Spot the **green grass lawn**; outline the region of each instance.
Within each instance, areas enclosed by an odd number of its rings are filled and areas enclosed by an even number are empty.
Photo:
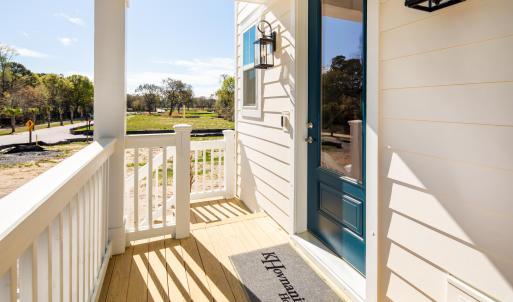
[[[132,114],[127,116],[127,130],[130,131],[155,130],[172,130],[174,125],[181,124],[191,124],[194,130],[205,129],[234,129],[234,123],[217,117],[216,113],[204,111],[188,111],[185,118],[178,116],[176,112],[171,118],[168,113],[156,114]],[[2,128],[0,131],[0,135],[7,135],[11,132],[10,128]],[[27,131],[27,127],[16,127],[16,133],[25,132]],[[36,129],[46,128],[46,123],[37,125]],[[51,122],[51,127],[59,126],[59,122]],[[70,124],[69,120],[64,122],[65,125]]]
[[[174,125],[181,124],[191,124],[194,130],[201,129],[234,129],[234,123],[217,117],[216,114],[204,112],[189,112],[186,116],[186,118],[174,116],[170,117],[166,114],[154,114],[150,115],[146,114],[142,115],[131,115],[127,117],[127,130],[130,131],[153,130],[172,130]],[[195,118],[191,117],[193,116],[198,116]]]
[[[11,134],[11,128],[1,128],[0,131],[0,136],[4,135],[8,135]],[[18,133],[27,132],[28,130],[26,126],[17,126],[16,128],[16,132],[14,133]],[[43,123],[35,126],[35,130],[47,128],[47,123]],[[60,126],[60,122],[54,122],[50,123],[51,127],[55,127]],[[64,121],[64,125],[69,125],[71,121]],[[75,120],[74,123],[79,123],[82,121],[78,120]]]
[[[167,113],[159,114],[147,114],[127,115],[127,131],[159,130],[173,130],[173,126],[179,124],[188,124],[192,126],[193,130],[208,129],[234,129],[234,123],[217,117],[217,114],[208,112],[198,111],[192,111],[187,113],[186,118],[174,116],[170,117]],[[77,131],[86,130],[85,127]],[[94,131],[94,126],[90,128]]]

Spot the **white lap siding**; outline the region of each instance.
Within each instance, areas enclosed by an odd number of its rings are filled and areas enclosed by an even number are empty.
[[[513,218],[513,115],[513,0],[468,0],[462,3],[430,14],[406,8],[403,0],[381,1],[381,131],[381,239],[381,300],[406,301],[445,301],[447,276],[451,275],[491,297],[500,301],[513,301]]]
[[[293,140],[291,127],[288,131],[283,131],[281,124],[281,116],[283,112],[293,112],[293,59],[294,55],[293,38],[290,33],[291,21],[291,1],[272,1],[267,4],[257,4],[241,2],[236,2],[237,58],[236,94],[237,110],[237,195],[253,210],[264,210],[286,230],[290,230],[293,218],[291,211],[292,207],[292,168]],[[242,68],[242,37],[245,30],[251,25],[262,19],[269,21],[278,34],[275,67],[264,71],[259,71],[260,83],[257,88],[260,92],[260,106],[261,118],[249,117],[243,113]]]

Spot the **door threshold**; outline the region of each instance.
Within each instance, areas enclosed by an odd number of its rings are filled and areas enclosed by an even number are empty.
[[[365,301],[366,280],[367,279],[342,259],[336,255],[319,240],[315,236],[308,232],[305,232],[300,234],[292,235],[291,238],[292,243],[303,252],[324,275],[336,286],[342,290],[344,294],[348,296],[353,302],[361,302]]]

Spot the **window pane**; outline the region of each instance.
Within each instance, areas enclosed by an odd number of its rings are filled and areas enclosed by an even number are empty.
[[[249,45],[248,43],[249,60],[251,64],[254,64],[255,51],[254,50],[254,43],[256,39],[256,28],[254,25],[253,27],[249,29],[250,36]]]
[[[322,117],[321,138],[322,144],[321,151],[321,166],[325,168],[358,181],[362,181],[362,145],[363,139],[362,132],[363,60],[363,30],[362,1],[324,0],[323,5],[322,30],[322,59],[321,82]]]
[[[249,29],[243,34],[243,63],[244,67],[245,65],[254,64],[254,44],[256,37],[256,27],[254,26]]]
[[[245,70],[243,73],[243,88],[244,92],[243,105],[246,106],[252,106],[256,105],[256,71],[253,67],[253,69]]]

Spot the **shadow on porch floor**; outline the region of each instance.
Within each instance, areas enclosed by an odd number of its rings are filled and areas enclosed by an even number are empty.
[[[251,251],[288,242],[288,235],[271,219],[264,213],[251,213],[241,201],[233,200],[202,201],[191,204],[191,237],[179,240],[163,237],[133,242],[122,255],[115,256],[110,260],[99,301],[243,301],[247,300],[229,256]]]

